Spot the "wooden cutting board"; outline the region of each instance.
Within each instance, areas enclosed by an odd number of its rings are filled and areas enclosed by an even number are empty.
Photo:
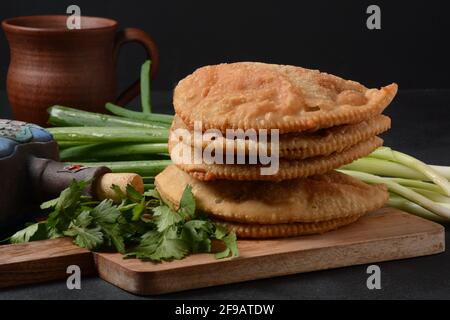
[[[67,265],[79,264],[83,275],[95,273],[93,261],[101,278],[129,292],[145,295],[166,293],[237,282],[340,267],[414,257],[439,253],[445,251],[445,235],[443,226],[391,208],[385,208],[367,215],[354,224],[326,234],[274,240],[240,240],[238,244],[240,251],[240,258],[216,260],[211,254],[198,254],[189,256],[183,260],[160,263],[142,262],[135,259],[124,259],[120,254],[108,253],[91,253],[72,244],[69,239],[43,241],[20,245],[9,245],[0,247],[0,287],[65,278]]]
[[[78,265],[82,271],[82,275],[91,275],[96,273],[96,271],[92,253],[88,250],[79,247],[73,244],[71,239],[65,238],[51,240],[39,241],[14,245],[6,245],[0,246],[0,288],[63,279],[67,277],[67,267],[71,265]]]

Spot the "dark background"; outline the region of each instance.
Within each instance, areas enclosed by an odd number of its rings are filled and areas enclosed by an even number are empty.
[[[415,3],[408,1],[327,1],[323,0],[305,1],[185,1],[167,0],[161,1],[123,0],[57,0],[22,0],[0,2],[0,19],[14,16],[42,14],[64,14],[68,5],[79,4],[83,15],[111,17],[119,21],[121,27],[138,27],[144,29],[156,39],[161,51],[161,70],[153,86],[157,90],[171,90],[180,79],[202,65],[244,60],[252,60],[284,64],[290,64],[318,69],[359,81],[369,86],[380,86],[394,81],[399,83],[401,89],[434,88],[450,88],[450,51],[448,46],[450,23],[447,1],[428,0]],[[137,45],[130,45],[125,48],[121,55],[119,72],[120,86],[125,86],[136,78],[139,66],[144,58],[144,51]],[[382,12],[382,30],[368,30],[366,26],[366,7],[371,4],[379,4]],[[9,55],[3,32],[0,32],[0,90],[4,89]]]

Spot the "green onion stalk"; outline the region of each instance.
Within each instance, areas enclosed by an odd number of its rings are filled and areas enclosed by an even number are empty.
[[[48,109],[49,117],[48,123],[54,126],[63,127],[71,126],[72,127],[79,127],[83,126],[88,127],[125,127],[149,129],[153,129],[157,128],[168,129],[170,125],[170,122],[156,121],[158,119],[166,119],[167,115],[155,114],[147,120],[134,118],[135,119],[118,116],[90,112],[62,106],[56,105]]]
[[[387,147],[380,147],[368,156],[357,160],[352,163],[343,166],[338,170],[344,173],[367,183],[382,183],[386,185],[390,193],[388,205],[411,213],[429,219],[440,222],[450,222],[450,167],[429,165],[411,156],[392,149]]]
[[[424,175],[427,179],[433,182],[441,188],[446,195],[450,196],[450,183],[447,179],[434,169],[421,161],[413,157],[408,155],[391,149],[387,147],[380,147],[369,156],[372,157],[397,163],[401,164]]]
[[[155,176],[165,169],[168,165],[172,164],[170,160],[141,160],[139,161],[126,161],[86,162],[77,162],[77,164],[94,167],[97,166],[105,166],[111,168],[112,172],[125,173],[134,173],[138,174],[142,176]],[[66,164],[74,164],[70,162]]]
[[[140,84],[141,100],[142,110],[144,114],[150,114],[152,111],[151,103],[150,84],[150,78],[151,62],[152,61],[148,60],[141,66],[140,79]]]
[[[138,155],[146,156],[159,155],[168,154],[168,148],[167,143],[98,143],[96,144],[84,144],[66,148],[60,151],[60,159],[63,161],[83,161],[83,159],[113,159],[123,157],[130,157]]]
[[[450,220],[450,208],[443,205],[435,202],[426,197],[421,194],[394,181],[383,178],[369,173],[347,170],[338,170],[344,173],[360,180],[372,184],[385,184],[390,192],[392,192],[401,196],[442,217],[443,218]]]
[[[141,129],[125,127],[56,127],[54,128],[48,128],[48,130],[58,142],[65,141],[75,141],[77,142],[82,141],[86,143],[124,142],[129,142],[136,143],[140,142],[145,143],[167,143],[169,134],[167,129]]]

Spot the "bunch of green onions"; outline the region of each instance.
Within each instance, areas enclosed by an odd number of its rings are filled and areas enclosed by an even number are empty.
[[[152,113],[150,89],[150,71],[151,61],[146,61],[141,68],[141,98],[142,112],[132,111],[108,102],[104,108],[113,115],[94,113],[57,105],[49,108],[49,124],[56,127],[48,129],[52,134],[60,147],[60,160],[70,163],[74,162],[91,166],[107,166],[114,172],[134,172],[143,176],[146,189],[151,189],[154,185],[154,176],[164,169],[170,162],[168,152],[168,140],[169,128],[173,119],[172,115]]]
[[[390,195],[387,205],[393,207],[403,210],[422,217],[442,223],[450,221],[450,167],[430,165],[428,165],[413,157],[387,147],[380,147],[368,156],[357,160],[350,164],[346,165],[338,170],[342,172],[368,183],[382,183],[386,185],[389,191]]]

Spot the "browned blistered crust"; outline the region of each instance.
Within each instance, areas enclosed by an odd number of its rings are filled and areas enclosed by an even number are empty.
[[[193,193],[196,199],[198,209],[215,218],[224,221],[251,224],[268,224],[304,223],[319,222],[359,216],[365,213],[382,207],[389,197],[385,185],[369,185],[344,174],[334,171],[301,179],[286,180],[277,183],[265,181],[232,181],[222,180],[206,182],[195,179],[172,164],[155,178],[156,187],[164,200],[177,208],[179,201],[186,186],[191,184]],[[298,226],[291,230],[300,230]]]
[[[389,104],[397,93],[397,85],[393,83],[379,89],[370,89],[354,81],[347,80],[322,72],[294,66],[268,64],[253,62],[239,62],[235,63],[206,66],[198,69],[192,74],[180,81],[175,89],[173,101],[176,112],[191,129],[195,120],[202,121],[204,130],[215,128],[224,131],[228,128],[233,129],[279,129],[281,133],[298,132],[361,122],[381,113]]]
[[[329,155],[335,152],[341,152],[351,146],[387,131],[391,127],[391,122],[390,118],[384,115],[376,115],[376,116],[356,124],[343,125],[335,127],[322,129],[314,132],[291,133],[279,135],[279,157],[283,158],[300,160],[321,155]],[[248,155],[251,151],[257,154],[260,145],[258,141],[233,139],[235,140],[227,139],[225,135],[213,140],[204,140],[194,141],[192,131],[191,134],[190,145],[203,150],[207,148],[210,150],[222,150],[224,156],[232,147],[234,155],[241,151],[241,154]],[[189,129],[178,116],[175,116],[170,132],[170,144],[173,145],[179,141],[176,135],[172,133],[174,129]],[[271,154],[271,145],[269,141],[264,146],[269,154]]]
[[[306,177],[313,175],[325,173],[331,170],[335,169],[352,162],[357,159],[368,155],[383,144],[383,140],[378,137],[372,137],[348,148],[339,153],[335,153],[325,156],[320,156],[299,160],[295,160],[279,159],[279,169],[275,174],[269,175],[261,175],[261,165],[239,164],[177,164],[178,167],[187,172],[197,179],[207,181],[220,179],[229,180],[244,180],[277,181]],[[169,142],[169,153],[171,150],[171,145]]]

